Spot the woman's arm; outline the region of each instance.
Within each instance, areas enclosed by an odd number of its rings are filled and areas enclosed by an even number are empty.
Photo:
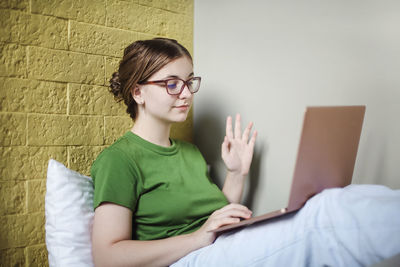
[[[247,176],[248,175],[242,175],[233,173],[229,171],[228,170],[225,180],[224,185],[222,191],[227,199],[230,203],[240,203],[242,196],[244,186],[244,182]]]
[[[235,129],[233,133],[232,119],[229,115],[226,122],[226,135],[222,144],[221,152],[222,158],[228,170],[224,185],[222,190],[230,203],[239,203],[241,199],[245,180],[248,174],[252,160],[257,131],[254,131],[249,141],[249,137],[253,124],[249,123],[242,135],[241,130],[241,118],[239,114],[236,114]]]
[[[95,211],[92,239],[93,257],[95,266],[168,266],[194,250],[211,244],[216,238],[215,234],[209,231],[216,229],[222,226],[240,221],[240,218],[250,218],[251,212],[245,207],[238,204],[230,204],[214,212],[200,229],[193,233],[159,240],[143,241],[131,240],[132,236],[132,211],[125,207],[110,203],[102,203]]]

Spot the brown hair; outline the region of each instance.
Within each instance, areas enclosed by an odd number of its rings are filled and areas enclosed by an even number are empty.
[[[137,114],[137,104],[132,96],[132,89],[134,89],[136,85],[146,81],[154,74],[166,65],[172,61],[183,56],[187,56],[191,61],[192,58],[188,50],[176,41],[176,40],[164,38],[156,38],[149,40],[142,40],[134,42],[125,48],[123,57],[120,63],[118,72],[114,72],[110,80],[110,91],[118,102],[123,100],[127,107],[127,112],[133,120],[135,119]]]

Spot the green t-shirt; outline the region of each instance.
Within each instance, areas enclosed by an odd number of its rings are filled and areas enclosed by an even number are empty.
[[[228,204],[227,200],[219,188],[208,178],[206,162],[197,147],[189,143],[177,140],[171,140],[172,145],[168,148],[152,144],[129,131],[101,153],[92,165],[91,175],[94,181],[94,209],[103,202],[111,202],[131,209],[133,213],[132,225],[133,239],[142,240],[151,240],[164,238],[192,232],[198,229],[207,219],[212,212]]]

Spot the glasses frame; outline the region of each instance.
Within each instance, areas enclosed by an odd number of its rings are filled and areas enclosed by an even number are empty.
[[[185,87],[186,86],[191,93],[192,94],[196,93],[199,90],[201,82],[201,77],[197,76],[198,77],[193,77],[185,81],[185,80],[178,78],[171,78],[163,80],[148,81],[140,83],[138,83],[142,85],[153,84],[158,85],[162,83],[164,83],[165,88],[168,94],[171,95],[180,95],[183,91]],[[179,80],[183,82],[183,84],[179,92],[177,93],[171,94],[168,89],[168,82],[172,80]],[[199,86],[197,90],[193,92],[190,90],[189,83],[189,82],[193,80],[198,80],[199,84]]]

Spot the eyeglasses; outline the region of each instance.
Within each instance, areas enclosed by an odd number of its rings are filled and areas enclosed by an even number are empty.
[[[173,78],[169,79],[152,81],[147,81],[139,84],[142,84],[140,85],[153,84],[159,84],[164,83],[166,89],[168,94],[171,95],[177,95],[181,94],[184,89],[185,85],[187,86],[189,90],[192,94],[197,92],[199,89],[201,81],[201,77],[193,77],[185,81],[179,78]]]

